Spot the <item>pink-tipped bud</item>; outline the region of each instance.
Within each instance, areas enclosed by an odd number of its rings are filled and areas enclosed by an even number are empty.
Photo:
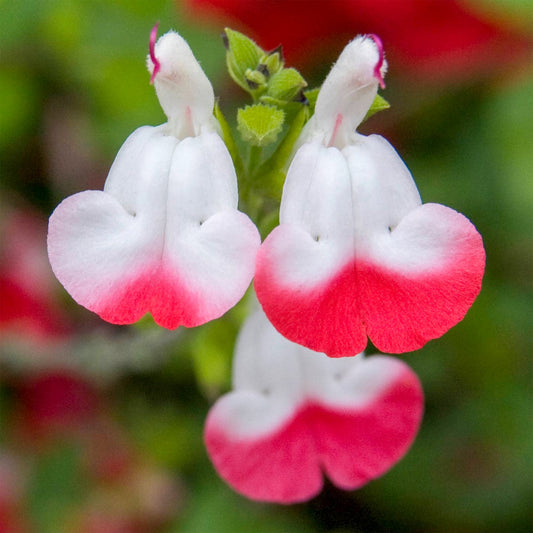
[[[149,47],[149,51],[151,60],[154,66],[151,77],[150,82],[153,85],[154,80],[160,69],[160,63],[155,55],[155,45],[157,38],[157,33],[159,22],[157,22],[152,29],[150,34]]]
[[[384,56],[383,45],[381,39],[375,34],[367,34],[366,37],[373,40],[378,50],[379,55],[379,59],[374,68],[374,76],[378,81],[381,89],[385,89],[385,83],[381,71],[383,64],[384,60]]]

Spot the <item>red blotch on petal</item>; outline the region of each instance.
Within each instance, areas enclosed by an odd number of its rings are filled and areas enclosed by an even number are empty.
[[[282,285],[275,275],[276,270],[269,257],[269,239],[276,237],[277,228],[267,239],[258,252],[254,285],[257,296],[267,316],[276,329],[289,340],[305,346],[312,350],[325,353],[331,357],[352,356],[364,350],[367,340],[360,309],[360,304],[355,289],[355,272],[353,263],[347,265],[325,282],[310,288],[290,288]]]
[[[236,491],[254,500],[284,503],[295,503],[310,499],[320,491],[323,483],[320,468],[316,458],[314,443],[304,416],[299,411],[292,419],[272,434],[256,439],[234,439],[224,426],[218,424],[215,416],[208,417],[205,434],[206,447],[213,463],[221,477]]]
[[[462,320],[480,291],[485,262],[485,254],[481,236],[467,218],[448,208],[434,204],[427,204],[419,208],[445,219],[455,238],[447,250],[447,254],[440,264],[413,271],[407,268],[385,266],[360,258],[350,262],[332,274],[329,279],[311,287],[289,287],[277,273],[276,259],[271,255],[271,243],[282,236],[284,229],[281,225],[266,239],[259,251],[256,266],[255,287],[258,298],[268,318],[278,331],[288,339],[316,351],[325,353],[331,357],[355,355],[365,349],[367,335],[379,350],[386,353],[402,353],[419,349],[428,341],[439,337]]]
[[[423,393],[416,375],[407,369],[377,398],[368,405],[355,409],[333,407],[310,401],[299,407],[293,417],[272,433],[255,439],[233,437],[226,427],[217,420],[216,405],[207,418],[205,435],[206,448],[216,469],[223,479],[238,492],[252,499],[288,504],[307,500],[315,496],[322,488],[322,470],[340,488],[352,490],[383,474],[403,457],[416,436],[423,413]]]
[[[96,306],[89,307],[103,319],[114,324],[127,324],[135,322],[150,311],[157,324],[168,329],[175,329],[180,326],[193,327],[221,316],[230,306],[217,305],[216,295],[212,295],[212,299],[208,301],[190,287],[179,281],[179,274],[169,272],[160,266],[148,269],[131,277],[130,281],[122,282],[119,288],[112,290],[101,298]]]
[[[440,337],[453,326],[462,320],[480,291],[484,265],[484,255],[482,245],[478,254],[470,255],[456,255],[446,267],[417,277],[410,277],[368,264],[358,264],[358,285],[360,289],[367,334],[377,348],[385,353],[401,353],[420,349],[427,341]]]

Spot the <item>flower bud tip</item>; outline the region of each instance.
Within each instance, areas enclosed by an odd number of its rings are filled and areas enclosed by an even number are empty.
[[[149,47],[150,58],[154,66],[153,69],[150,81],[150,84],[153,84],[154,80],[160,69],[160,63],[155,55],[155,45],[157,38],[157,32],[159,24],[159,20],[153,27],[150,34]]]
[[[374,76],[378,81],[381,89],[385,89],[385,83],[381,71],[383,64],[384,60],[384,56],[383,45],[381,39],[375,34],[367,34],[366,37],[372,39],[374,42],[378,51],[379,57],[378,61],[374,68]]]

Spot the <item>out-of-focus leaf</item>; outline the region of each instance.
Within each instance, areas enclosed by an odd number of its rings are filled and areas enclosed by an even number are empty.
[[[147,404],[139,398],[133,398],[126,410],[128,430],[134,441],[137,448],[142,454],[162,467],[169,469],[183,469],[195,464],[199,455],[203,453],[203,447],[201,439],[202,427],[200,420],[192,413],[188,413],[180,406],[167,403]]]
[[[7,148],[12,148],[11,144],[19,139],[23,135],[28,133],[33,126],[37,116],[39,94],[33,78],[26,72],[14,69],[6,70],[0,70],[0,149]]]
[[[313,533],[314,531],[305,515],[292,513],[289,509],[253,503],[234,493],[217,478],[213,479],[214,473],[211,473],[210,479],[195,489],[195,497],[188,509],[185,519],[178,527],[168,533],[197,533],[201,532],[224,533],[279,533],[284,532]]]
[[[226,319],[211,323],[198,332],[191,347],[193,364],[197,380],[200,388],[208,398],[213,400],[230,386],[231,378],[231,362],[234,342],[236,335],[236,330]]]
[[[83,476],[81,459],[78,448],[66,445],[55,447],[38,458],[34,466],[29,480],[28,495],[27,501],[29,517],[36,527],[36,531],[40,533],[56,533],[62,530],[62,524],[73,507],[81,502],[87,490],[86,481]]]

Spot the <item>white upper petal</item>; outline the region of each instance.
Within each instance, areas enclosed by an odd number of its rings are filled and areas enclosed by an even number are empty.
[[[156,234],[161,235],[166,221],[166,198],[170,174],[173,161],[173,155],[179,143],[178,139],[165,133],[164,126],[153,127],[145,126],[138,129],[131,134],[119,151],[111,168],[104,187],[104,192],[114,197],[130,215],[138,217],[144,222],[149,217],[151,226]]]
[[[379,81],[374,74],[374,70],[380,59],[380,52],[371,37],[359,36],[348,44],[343,51],[323,83],[318,96],[311,128],[306,129],[305,135],[312,134],[318,136],[324,144],[330,144],[335,128],[338,115],[343,116],[343,122],[336,134],[332,145],[341,147],[350,142],[354,131],[363,119],[371,105],[377,93]],[[386,71],[386,63],[383,64],[382,73]]]
[[[336,239],[343,240],[352,236],[353,230],[352,207],[350,177],[346,160],[338,149],[332,148],[326,148],[318,142],[304,144],[297,152],[288,171],[284,187],[280,210],[280,224],[294,224],[307,231],[311,236],[323,239]]]
[[[379,235],[389,234],[389,228],[394,228],[405,215],[421,204],[420,195],[409,171],[393,147],[382,137],[378,135],[363,136],[357,135],[355,142],[344,148],[342,152],[348,164],[352,187],[354,218],[354,226],[357,232],[356,241],[358,247],[365,246]]]
[[[238,200],[237,181],[231,158],[222,140],[217,133],[209,132],[181,141],[165,132],[164,126],[154,127],[145,126],[135,131],[126,141],[115,159],[103,190],[118,200],[129,214],[139,219],[144,225],[149,226],[161,246],[165,244],[162,239],[166,237],[172,240],[176,233],[166,235],[165,226],[181,230],[198,226],[214,214],[224,210],[236,210]]]
[[[401,230],[396,228],[404,217],[421,205],[420,195],[409,171],[393,147],[379,135],[355,135],[353,143],[342,150],[332,147],[327,148],[317,141],[304,143],[298,150],[288,171],[283,193],[280,211],[280,234],[269,241],[277,260],[277,269],[285,283],[312,284],[327,278],[355,257],[371,257],[390,263],[408,261],[412,248],[407,240],[403,244]],[[391,251],[391,241],[394,237],[397,251]],[[417,260],[432,260],[418,255]]]
[[[161,105],[169,120],[169,126],[173,134],[179,138],[196,135],[207,129],[214,130],[214,122],[212,115],[214,104],[214,95],[212,86],[193,54],[187,43],[179,34],[171,31],[160,37],[155,45],[155,56],[160,64],[160,69],[154,80],[155,88]],[[152,60],[148,56],[147,61],[148,68],[151,74],[154,68]]]
[[[318,142],[305,143],[298,151],[289,169],[284,187],[280,211],[280,223],[286,236],[276,241],[275,246],[283,246],[286,250],[277,250],[280,259],[279,270],[287,282],[293,280],[299,283],[315,282],[330,274],[332,270],[345,263],[353,254],[353,215],[350,178],[346,161],[340,151],[334,148],[326,148]]]
[[[169,209],[169,223],[173,225],[182,225],[187,222],[191,222],[195,225],[206,220],[211,215],[225,209],[236,209],[238,201],[237,179],[231,158],[220,136],[215,133],[206,133],[196,137],[186,138],[177,145],[174,151],[170,170],[166,204]]]

